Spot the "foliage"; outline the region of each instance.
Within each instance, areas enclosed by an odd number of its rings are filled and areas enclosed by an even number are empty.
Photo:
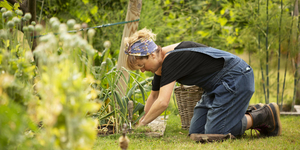
[[[141,82],[136,79],[137,74],[134,73],[127,70],[130,75],[131,80],[125,79],[122,70],[117,70],[110,58],[107,58],[106,61],[102,61],[101,66],[94,66],[95,74],[95,78],[99,80],[101,84],[95,84],[95,89],[101,91],[99,95],[99,100],[105,102],[104,109],[93,115],[99,117],[100,124],[104,124],[103,122],[109,121],[114,124],[117,129],[116,131],[119,132],[123,124],[125,123],[129,124],[128,115],[128,101],[133,99],[134,105],[134,109],[132,113],[135,117],[132,123],[136,122],[142,117],[142,113],[144,109],[144,105],[141,103],[145,103],[146,94],[146,90],[144,88],[145,85],[149,84],[152,78],[148,78],[141,81]],[[117,83],[121,80],[125,81],[128,89],[127,94],[123,97],[121,97],[119,91]],[[141,93],[143,102],[142,102],[134,96],[136,95],[140,95]],[[110,107],[111,107],[111,111],[106,111]],[[113,120],[107,117],[113,116]],[[106,55],[103,53],[104,57]],[[102,60],[104,59],[99,59]]]
[[[125,16],[126,18],[127,1],[123,0],[96,1],[94,0],[74,0],[65,2],[60,0],[50,0],[46,1],[44,6],[38,5],[37,4],[38,10],[36,11],[41,12],[41,16],[38,17],[46,21],[52,17],[56,17],[60,19],[60,21],[65,22],[71,18],[76,20],[76,22],[83,23],[87,23],[89,27],[93,27],[98,26],[105,24],[114,23],[124,21]],[[100,51],[105,49],[102,43],[108,40],[117,43],[121,42],[123,28],[119,26],[114,26],[107,28],[98,28],[95,36],[93,44],[94,48]],[[118,51],[116,50],[120,48],[118,44],[112,44],[111,49],[115,51],[111,51],[110,52],[115,59],[118,55]]]
[[[8,133],[0,135],[1,143],[1,147],[13,148],[22,147],[22,149],[26,149],[30,147],[43,147],[47,149],[88,149],[92,146],[96,136],[97,121],[86,117],[86,113],[92,113],[100,108],[100,104],[92,101],[96,98],[93,94],[95,90],[89,85],[95,81],[88,71],[91,66],[91,60],[95,50],[82,38],[77,34],[72,35],[67,32],[67,24],[61,24],[54,18],[52,23],[53,29],[57,28],[53,24],[59,24],[59,29],[62,33],[59,37],[55,37],[53,33],[51,33],[41,39],[39,44],[35,51],[35,62],[32,62],[33,58],[31,51],[24,38],[20,37],[17,29],[18,25],[9,26],[1,31],[1,43],[0,52],[1,73],[0,77],[2,82],[0,87],[1,97],[1,101],[0,105],[1,109],[1,133]],[[8,24],[11,18],[7,17],[1,21]],[[84,58],[79,55],[84,53],[88,61],[79,61]],[[38,123],[42,125],[41,129],[37,130]],[[79,71],[85,70],[86,75]],[[34,30],[29,30],[28,35]],[[75,45],[72,40],[76,40]],[[38,63],[38,68],[34,65]]]
[[[145,80],[141,82],[136,79],[138,75],[132,72],[128,71],[131,75],[132,80],[125,79],[115,67],[116,61],[110,51],[110,44],[104,43],[105,49],[102,53],[95,50],[92,45],[95,32],[93,29],[78,31],[73,34],[66,31],[71,30],[78,30],[84,28],[85,24],[80,25],[76,24],[74,20],[68,20],[67,24],[61,23],[56,17],[50,18],[48,26],[51,31],[46,35],[39,37],[38,45],[34,51],[34,60],[31,50],[32,41],[34,37],[31,36],[34,30],[38,33],[42,31],[38,26],[33,24],[29,25],[27,15],[23,17],[24,28],[23,26],[24,35],[18,31],[19,25],[6,26],[1,32],[1,65],[1,72],[4,74],[2,79],[10,79],[12,82],[5,84],[5,88],[1,88],[1,93],[5,93],[3,101],[3,109],[12,107],[17,104],[17,107],[23,107],[23,115],[15,119],[20,119],[22,126],[18,127],[16,132],[10,132],[10,137],[2,137],[3,145],[14,143],[15,147],[22,146],[24,142],[29,141],[28,147],[32,146],[43,147],[47,149],[89,149],[93,144],[96,137],[97,129],[104,124],[111,124],[116,128],[115,133],[120,131],[119,126],[124,123],[129,124],[128,116],[127,104],[130,98],[134,100],[134,108],[133,112],[134,116],[132,124],[138,121],[143,114],[144,105],[139,102],[141,98],[136,99],[135,95],[142,92],[142,101],[145,102],[146,92],[143,86],[150,83],[151,78]],[[125,80],[131,89],[125,97],[121,97],[116,86],[120,79]],[[17,142],[10,139],[16,136],[24,136],[25,133],[30,133],[32,140],[19,140],[15,138]],[[13,16],[5,17],[1,20],[3,24],[8,24],[18,13],[12,13]],[[9,131],[12,125],[5,125],[3,129]],[[41,130],[35,130],[39,124]],[[25,121],[33,122],[29,124],[23,123]]]
[[[162,4],[163,14],[159,20],[166,26],[154,28],[159,28],[158,32],[158,44],[162,43],[171,44],[189,40],[198,42],[210,46],[234,53],[239,54],[246,52],[249,54],[248,62],[251,66],[255,66],[258,61],[263,67],[263,73],[269,77],[274,77],[275,69],[278,64],[278,48],[280,50],[284,58],[282,62],[285,62],[286,56],[290,54],[291,60],[298,55],[296,34],[298,31],[296,18],[291,15],[293,8],[293,1],[287,0],[283,0],[282,24],[279,24],[281,13],[281,6],[280,1],[270,1],[268,5],[269,18],[267,21],[267,6],[266,1],[259,1],[237,0],[233,1],[221,0],[215,0],[213,1],[166,1]],[[277,92],[276,84],[276,80],[271,81],[267,88],[270,90],[270,102],[276,102],[275,95],[280,94],[290,89],[281,89]],[[260,73],[256,75],[256,94],[263,95],[263,89],[257,87],[264,87],[260,84],[266,84],[266,77],[262,78]],[[297,69],[288,62],[288,74],[294,74]],[[284,103],[290,101],[291,97],[290,92],[285,92]],[[281,88],[284,80],[283,76],[284,72],[280,71],[279,84]],[[270,61],[266,62],[267,50]],[[286,66],[281,62],[282,69]],[[277,41],[280,35],[282,41]],[[256,70],[260,71],[259,64]],[[277,32],[280,25],[281,31]],[[271,69],[267,69],[267,64]],[[267,31],[267,24],[268,26],[268,34]],[[288,88],[291,86],[284,86]],[[279,48],[279,44],[282,46]],[[152,14],[152,16],[157,16]]]
[[[10,149],[33,147],[37,149],[45,148],[60,149],[91,148],[96,137],[96,130],[104,131],[106,126],[114,126],[114,133],[118,133],[123,123],[129,124],[127,103],[133,99],[134,105],[132,124],[136,123],[143,114],[144,104],[151,87],[152,73],[142,74],[125,70],[130,74],[129,78],[125,78],[121,71],[116,69],[116,65],[124,26],[119,25],[101,28],[78,31],[83,28],[93,27],[105,24],[125,21],[127,8],[128,0],[107,0],[103,1],[89,0],[75,0],[69,1],[55,0],[37,1],[38,25],[43,24],[44,30],[38,30],[38,26],[28,21],[26,14],[21,15],[15,11],[18,7],[18,2],[13,6],[6,1],[0,1],[10,13],[6,14],[6,10],[1,12],[0,37],[0,98],[1,127],[0,132],[5,134],[0,134],[0,146]],[[159,0],[143,1],[139,24],[139,29],[146,27],[153,30],[157,35],[156,43],[163,46],[184,41],[193,41],[224,50],[239,54],[249,52],[249,63],[254,67],[259,68],[258,62],[265,66],[266,50],[268,50],[271,60],[269,64],[273,69],[278,64],[274,58],[278,56],[278,48],[285,55],[290,54],[290,59],[294,60],[298,53],[296,33],[298,32],[296,17],[291,16],[293,1],[289,0],[283,0],[284,6],[282,15],[281,33],[278,32],[280,13],[280,1],[269,1],[269,20],[266,21],[266,1],[232,0],[216,0],[208,1],[186,0],[163,1]],[[262,84],[264,80],[260,76],[260,69],[255,69],[257,95],[253,96],[261,103],[263,99]],[[39,40],[33,56],[31,51],[33,36],[33,31],[39,34],[45,34]],[[127,88],[126,95],[121,98],[117,85],[121,80],[126,82]],[[271,103],[277,93],[275,86],[276,80],[270,80]],[[291,101],[291,92],[289,88],[284,96],[286,102]],[[298,69],[288,65],[288,77]],[[269,78],[275,78],[274,71],[270,71]],[[280,35],[283,41],[277,41]],[[269,30],[267,35],[266,30],[267,24]],[[20,29],[22,21],[24,27]],[[268,37],[269,44],[265,44]],[[291,80],[286,82],[291,85]],[[77,32],[68,33],[72,30]],[[281,75],[280,81],[284,80]],[[41,128],[37,127],[41,123]]]
[[[269,99],[268,93],[261,92],[262,95],[266,95],[265,102],[271,101],[276,102],[276,94],[277,96],[277,103],[278,101],[278,95],[284,92],[287,93],[288,88],[281,88],[286,77],[283,77],[284,73],[282,70],[277,72],[279,72],[277,77],[274,76],[275,70],[276,67],[281,68],[288,70],[287,74],[293,74],[297,69],[290,65],[289,66],[283,65],[283,63],[278,64],[280,60],[289,64],[289,60],[285,60],[289,55],[292,59],[298,53],[296,47],[297,43],[290,43],[290,41],[296,41],[296,36],[290,34],[297,29],[296,24],[295,18],[291,14],[293,3],[292,1],[283,1],[283,6],[281,9],[280,1],[269,2],[269,3],[257,1],[251,2],[245,2],[241,1],[240,4],[235,7],[235,11],[239,12],[247,10],[250,13],[242,13],[238,16],[243,19],[247,18],[247,26],[241,29],[239,37],[238,42],[244,45],[244,50],[249,52],[249,63],[254,64],[251,59],[250,54],[254,56],[253,60],[257,60],[260,65],[258,65],[258,68],[262,67],[261,73],[259,75],[263,74],[267,77],[261,77],[259,84],[263,84],[265,88],[263,86],[259,85],[257,87],[261,86],[260,91],[269,90],[271,95]],[[284,103],[288,103],[292,95],[285,94]],[[278,78],[278,81],[272,80],[271,77]],[[278,83],[280,89],[275,88]],[[278,55],[280,51],[281,55]],[[268,14],[266,13],[268,9]],[[267,82],[270,80],[271,82]],[[281,25],[280,23],[281,18]]]
[[[49,34],[49,39],[44,39],[46,42],[41,43],[36,49],[34,53],[39,61],[39,78],[36,86],[37,92],[41,97],[40,105],[36,109],[37,120],[43,120],[43,125],[45,133],[41,135],[42,140],[48,137],[55,137],[45,146],[51,149],[88,149],[93,143],[96,137],[96,123],[90,118],[85,117],[87,112],[95,112],[99,109],[100,105],[92,101],[97,97],[93,95],[93,89],[89,88],[89,84],[93,83],[93,77],[88,74],[86,76],[79,72],[79,67],[72,58],[72,53],[75,53],[77,45],[71,45],[69,38],[78,38],[78,35],[70,35],[62,33],[60,39],[63,44],[63,51],[61,54],[57,54],[55,45],[59,45],[53,35]],[[50,48],[47,44],[52,45]],[[87,51],[92,49],[86,49]]]
[[[32,139],[33,135],[33,132],[37,131],[37,128],[32,121],[31,122],[27,113],[26,112],[26,108],[25,110],[24,105],[21,105],[10,98],[9,94],[5,92],[9,86],[13,85],[13,82],[15,82],[15,78],[11,75],[5,73],[0,75],[0,78],[2,82],[0,85],[0,113],[1,117],[0,122],[1,127],[0,132],[1,132],[0,141],[0,148],[3,149],[13,149],[19,147],[23,147],[23,149],[28,149],[25,147],[34,147],[38,148],[39,147],[36,140]]]

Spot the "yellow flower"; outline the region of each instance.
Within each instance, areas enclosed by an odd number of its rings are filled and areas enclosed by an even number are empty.
[[[98,95],[98,92],[94,89],[92,89],[91,92],[91,99],[96,99]]]

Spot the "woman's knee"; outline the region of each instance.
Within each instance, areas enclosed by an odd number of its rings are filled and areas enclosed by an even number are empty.
[[[227,134],[224,130],[224,128],[215,128],[207,127],[206,129],[205,127],[205,132],[203,133],[208,134]]]
[[[190,126],[189,130],[189,134],[204,134],[205,133],[204,130],[204,126],[198,125],[200,124],[197,125],[196,123],[192,123]]]

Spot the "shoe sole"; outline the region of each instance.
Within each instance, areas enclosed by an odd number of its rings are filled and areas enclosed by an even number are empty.
[[[277,136],[281,135],[281,126],[280,117],[280,113],[278,105],[275,103],[269,103],[271,104],[267,105],[271,111],[273,116],[274,122],[274,124],[275,128],[270,132],[269,133],[270,136]],[[274,107],[274,109],[270,108],[273,107]]]

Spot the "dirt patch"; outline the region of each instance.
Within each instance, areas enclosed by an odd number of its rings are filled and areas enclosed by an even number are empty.
[[[166,124],[168,117],[167,115],[166,118],[164,116],[160,116],[158,117],[146,126],[144,127],[142,127],[135,129],[134,130],[134,126],[132,130],[127,129],[129,135],[143,135],[151,137],[162,137],[164,134],[166,128]],[[106,136],[111,135],[115,133],[115,129],[114,126],[110,125],[104,125],[100,127],[99,125],[98,130],[98,136]]]
[[[160,116],[158,117],[146,126],[137,128],[138,129],[134,129],[128,134],[131,135],[135,135],[139,136],[140,135],[144,135],[150,137],[162,137],[164,134],[166,127],[166,122],[168,117],[167,115],[165,119],[164,116]]]

